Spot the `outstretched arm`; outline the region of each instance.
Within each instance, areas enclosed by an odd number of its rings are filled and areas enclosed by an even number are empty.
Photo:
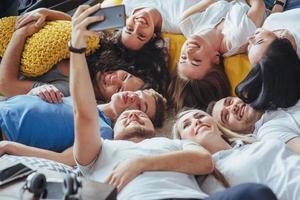
[[[19,80],[19,69],[21,57],[23,50],[25,44],[26,38],[30,36],[39,30],[43,25],[39,26],[35,26],[35,22],[30,22],[30,23],[14,32],[12,37],[3,56],[0,66],[0,93],[5,96],[15,96],[15,95],[28,93],[32,87],[33,81]]]
[[[207,174],[213,171],[214,167],[210,153],[206,150],[200,146],[191,144],[186,146],[183,151],[178,151],[159,155],[143,157],[131,160],[124,161],[115,166],[115,167],[107,179],[106,182],[113,185],[117,187],[119,191],[127,184],[137,176],[143,172],[148,171],[173,171],[195,175]]]
[[[60,153],[59,153],[52,151],[47,150],[34,147],[27,146],[19,143],[8,141],[1,141],[0,144],[0,156],[6,153],[7,154],[21,156],[29,156],[42,158],[51,160],[65,164],[70,166],[74,166],[75,165],[75,161],[73,157],[73,148],[71,147]]]
[[[87,64],[85,54],[73,53],[71,51],[70,58],[70,89],[73,102],[75,129],[74,156],[78,163],[82,165],[89,165],[97,156],[101,150],[101,140],[98,133],[99,129],[96,99],[93,90],[92,82],[90,78]],[[103,17],[96,16],[94,17],[87,17],[100,8],[100,3],[92,7],[85,5],[80,6],[75,13],[72,19],[72,28],[71,45],[78,49],[87,47],[86,41],[88,36],[95,35],[99,36],[97,32],[90,31],[86,29],[87,25],[91,23],[103,20]]]
[[[247,0],[247,3],[251,6],[247,14],[248,17],[253,21],[257,28],[262,26],[263,21],[265,13],[265,4],[263,0]]]
[[[216,2],[218,0],[203,0],[201,1],[195,5],[184,11],[182,15],[180,17],[180,21],[182,21],[189,17],[190,16],[194,14],[199,12],[203,12],[206,9],[212,4]]]

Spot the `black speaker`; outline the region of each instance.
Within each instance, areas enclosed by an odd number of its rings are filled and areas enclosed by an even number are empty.
[[[75,174],[68,174],[64,179],[63,187],[63,191],[65,195],[66,199],[68,199],[68,197],[77,195],[78,193],[79,188],[83,187],[81,182]]]
[[[33,193],[35,198],[37,198],[41,197],[44,192],[45,192],[46,186],[47,185],[46,178],[44,174],[35,172],[36,173],[33,173],[27,177],[25,184],[23,188],[24,190],[28,190],[29,192]]]

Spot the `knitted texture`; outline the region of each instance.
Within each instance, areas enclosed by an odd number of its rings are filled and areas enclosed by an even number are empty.
[[[49,70],[56,64],[63,59],[69,58],[70,56],[67,43],[70,39],[71,35],[71,21],[51,21],[47,22],[45,26],[38,32],[29,37],[26,41],[22,55],[21,60],[20,70],[23,75],[34,77],[39,76],[45,73]],[[0,19],[0,56],[2,57],[14,31],[14,26],[16,21],[16,17],[8,17]],[[94,52],[99,47],[100,37],[89,37],[87,43],[87,49],[86,54],[90,54]]]

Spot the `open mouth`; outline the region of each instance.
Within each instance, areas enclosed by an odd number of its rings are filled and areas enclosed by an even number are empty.
[[[240,108],[239,109],[239,116],[241,120],[243,118],[246,106],[246,104],[242,104]]]
[[[128,100],[128,93],[124,93],[122,96],[123,103],[126,105]]]
[[[201,124],[197,126],[196,130],[196,134],[194,135],[199,135],[197,134],[201,133],[202,130],[210,128],[211,127],[207,124]]]
[[[135,21],[145,25],[148,25],[148,22],[146,18],[147,17],[141,16],[138,17],[137,18],[136,16]]]
[[[187,47],[190,48],[200,48],[200,45],[195,41],[192,40],[187,42]]]

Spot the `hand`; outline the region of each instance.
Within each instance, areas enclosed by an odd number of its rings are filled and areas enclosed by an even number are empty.
[[[62,101],[62,97],[64,96],[62,92],[57,89],[54,85],[46,84],[32,89],[28,94],[33,95],[39,96],[41,98],[46,101],[50,103],[61,103]]]
[[[128,160],[120,162],[114,167],[111,173],[108,177],[105,182],[106,183],[116,186],[119,193],[131,180],[132,180],[144,171],[143,168],[143,161],[140,159],[135,159],[131,160]]]
[[[0,141],[0,156],[1,156],[7,152],[7,149],[10,142],[5,140],[4,141]]]
[[[18,29],[15,30],[14,34],[18,34],[18,36],[28,37],[32,35],[37,32],[44,26],[45,22],[43,24],[36,26],[36,22],[34,21],[32,21],[23,26]]]
[[[78,48],[84,48],[87,46],[86,41],[88,36],[99,36],[99,33],[94,31],[87,30],[87,26],[92,23],[97,22],[103,21],[105,17],[101,16],[92,16],[90,17],[88,16],[100,9],[101,5],[97,4],[91,7],[88,5],[83,5],[79,6],[72,18],[72,30],[71,43],[73,47]]]
[[[34,10],[18,17],[15,25],[15,29],[19,29],[27,25],[28,23],[33,22],[37,28],[42,28],[44,25],[47,18],[48,10],[49,9],[44,8],[41,8]]]

